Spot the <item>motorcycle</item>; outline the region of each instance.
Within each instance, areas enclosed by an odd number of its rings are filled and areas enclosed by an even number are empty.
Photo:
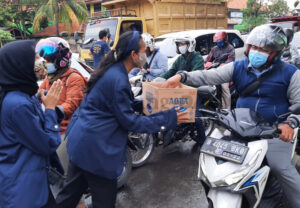
[[[255,112],[248,109],[238,108],[231,111],[227,110],[216,110],[218,111],[200,110],[212,119],[218,122],[218,124],[227,130],[222,133],[219,129],[215,129],[211,135],[206,140],[200,151],[198,177],[202,182],[206,188],[207,197],[210,208],[225,208],[258,207],[259,203],[261,207],[274,207],[274,204],[262,205],[260,204],[267,182],[269,186],[274,186],[274,181],[270,176],[270,169],[265,161],[265,158],[268,147],[267,139],[272,139],[278,137],[277,123],[271,123],[267,122]],[[280,118],[286,117],[291,113],[300,114],[300,104],[295,104],[288,109],[290,113],[280,116]],[[295,133],[292,141],[295,149],[297,138],[297,129],[295,129]],[[272,199],[275,203],[276,200]]]
[[[142,91],[142,82],[146,81],[146,75],[148,72],[144,69],[143,69],[135,76],[130,78],[129,81],[131,85],[131,87],[133,94],[136,99],[141,99]]]

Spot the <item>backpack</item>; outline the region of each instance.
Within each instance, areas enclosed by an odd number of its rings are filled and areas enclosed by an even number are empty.
[[[83,76],[82,74],[75,69],[74,70],[74,71],[68,74],[66,78],[65,86],[67,89],[68,85],[68,81],[70,77],[70,75],[74,73],[78,74],[83,78],[85,85],[83,89],[83,91],[86,87],[88,82],[88,78]]]

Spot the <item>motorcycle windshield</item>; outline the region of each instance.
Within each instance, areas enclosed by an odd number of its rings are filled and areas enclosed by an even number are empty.
[[[266,120],[257,113],[249,109],[245,108],[237,108],[231,111],[230,112],[229,110],[227,114],[221,114],[219,117],[219,121],[227,128],[231,129],[233,132],[241,137],[247,138],[253,138],[267,135],[267,133],[271,135],[276,129],[275,125],[266,121]]]

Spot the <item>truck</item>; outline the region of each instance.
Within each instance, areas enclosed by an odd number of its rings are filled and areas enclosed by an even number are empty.
[[[80,57],[91,67],[93,63],[92,58],[88,53],[92,43],[98,40],[98,35],[99,31],[104,29],[108,30],[111,35],[111,42],[110,46],[114,48],[121,34],[127,31],[137,30],[141,33],[149,33],[154,37],[156,37],[168,33],[188,30],[205,29],[227,29],[227,2],[215,2],[199,0],[113,0],[101,3],[107,10],[92,14],[87,25],[83,37],[82,46],[80,50]]]
[[[283,16],[281,17],[275,17],[271,19],[272,23],[280,26],[284,28],[294,29],[294,32],[298,32],[300,28],[300,16]]]

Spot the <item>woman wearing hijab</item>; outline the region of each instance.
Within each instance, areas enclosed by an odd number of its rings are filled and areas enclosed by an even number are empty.
[[[35,73],[35,62],[39,64],[39,57],[35,58],[35,41],[17,41],[6,44],[0,51],[0,208],[13,207],[32,208],[53,207],[55,202],[49,190],[49,186],[47,177],[50,155],[54,153],[60,142],[58,119],[55,111],[55,107],[59,99],[61,91],[61,82],[57,81],[49,91],[46,97],[42,92],[41,99],[45,107],[45,112],[43,112],[40,104],[35,95],[38,89],[37,80],[38,74]]]
[[[121,174],[124,164],[128,131],[136,132],[153,133],[159,132],[163,125],[166,130],[175,128],[177,123],[177,118],[183,115],[173,110],[169,110],[148,116],[136,115],[133,108],[134,104],[134,99],[128,77],[128,73],[135,67],[142,68],[147,59],[145,52],[147,47],[138,32],[126,32],[121,35],[116,47],[104,59],[91,77],[87,87],[87,94],[77,111],[75,113],[67,130],[68,140],[67,146],[70,162],[67,180],[68,182],[58,196],[56,200],[58,207],[68,208],[75,207],[79,201],[81,196],[89,186],[91,191],[93,207],[110,208],[114,207],[116,198],[117,188],[117,177]]]

